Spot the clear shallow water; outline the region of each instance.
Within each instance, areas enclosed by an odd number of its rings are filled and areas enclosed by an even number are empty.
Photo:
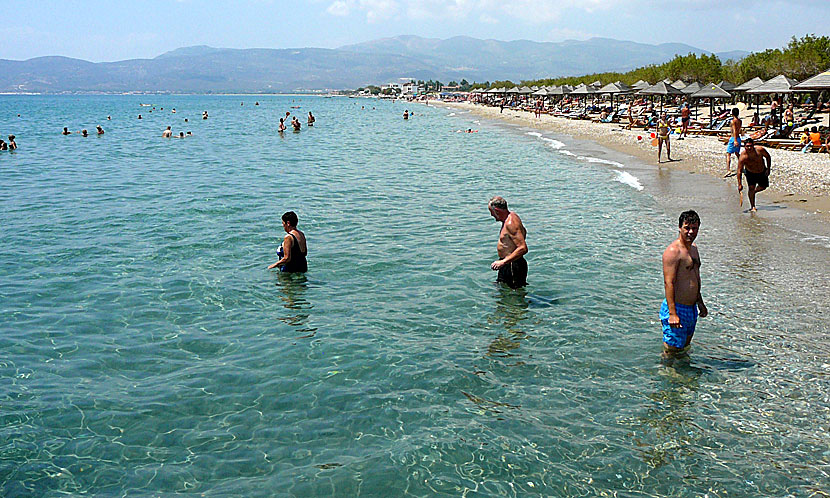
[[[830,385],[827,313],[828,233],[772,205],[753,218],[723,207],[725,187],[711,179],[646,167],[598,148],[521,129],[476,122],[467,114],[419,106],[408,123],[399,118],[407,105],[363,100],[275,97],[0,97],[0,133],[16,133],[21,150],[0,156],[0,352],[0,489],[4,495],[204,493],[214,495],[360,495],[747,496],[808,496],[829,486]],[[662,294],[659,254],[676,235],[676,216],[686,206],[700,208],[704,291],[712,316],[700,322],[689,363],[661,367],[658,309]],[[492,284],[498,224],[487,215],[486,200],[495,193],[504,195],[528,227],[530,275],[527,291],[507,291]],[[304,279],[267,272],[282,234],[279,215],[293,208],[308,238],[310,271]],[[316,127],[278,137],[276,119],[286,112],[317,115]],[[94,129],[96,123],[108,130],[103,137],[60,136],[61,127]],[[182,141],[158,138],[166,125],[195,135]],[[149,114],[140,101],[166,108]],[[472,126],[480,133],[454,133]]]

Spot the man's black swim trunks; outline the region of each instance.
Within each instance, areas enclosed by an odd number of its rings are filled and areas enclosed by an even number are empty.
[[[768,176],[764,173],[754,173],[744,170],[744,175],[746,179],[748,185],[752,186],[756,185],[764,189],[769,186],[769,181]]]
[[[504,265],[498,270],[497,282],[502,282],[512,288],[518,288],[528,285],[526,280],[528,269],[527,263],[524,258],[520,258]]]

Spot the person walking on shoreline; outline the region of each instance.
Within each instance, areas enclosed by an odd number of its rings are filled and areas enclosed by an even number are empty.
[[[738,108],[732,108],[732,118],[730,126],[730,137],[727,144],[726,159],[727,172],[726,172],[725,177],[731,176],[733,174],[731,171],[731,155],[734,154],[738,159],[740,155],[742,122],[739,118],[739,112]]]
[[[492,217],[502,223],[497,244],[497,251],[499,258],[491,264],[491,270],[498,271],[497,282],[504,283],[514,289],[528,285],[526,280],[528,268],[524,255],[528,252],[526,241],[526,230],[517,214],[509,210],[506,199],[495,195],[488,203],[488,208]]]
[[[662,256],[665,296],[659,312],[663,334],[663,358],[669,358],[686,352],[694,334],[698,316],[702,318],[708,316],[708,310],[701,295],[701,286],[700,271],[701,261],[697,247],[694,242],[700,228],[700,218],[694,210],[688,210],[680,214],[678,225],[679,229],[678,238],[667,247]]]
[[[750,203],[750,212],[757,212],[755,202],[757,193],[766,189],[769,185],[769,176],[771,168],[771,157],[764,147],[754,145],[754,141],[751,137],[746,140],[744,148],[739,157],[737,169],[737,178],[739,195],[743,189],[741,174],[745,174],[748,187],[748,196]]]
[[[658,155],[658,164],[661,164],[661,155],[664,142],[665,143],[667,154],[667,158],[669,162],[673,161],[670,156],[669,127],[667,114],[663,113],[657,124]]]

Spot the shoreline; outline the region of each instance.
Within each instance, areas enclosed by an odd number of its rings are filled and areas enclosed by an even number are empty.
[[[546,115],[536,119],[531,112],[505,109],[501,114],[497,108],[464,102],[447,102],[430,100],[429,104],[468,111],[477,116],[567,135],[578,140],[590,141],[617,152],[637,158],[644,164],[695,173],[704,173],[723,182],[731,182],[736,191],[736,179],[734,175],[725,179],[725,146],[712,136],[690,135],[683,141],[671,140],[671,146],[675,161],[656,163],[656,148],[650,144],[649,130],[624,130],[619,123],[594,123],[588,120],[574,120]],[[772,158],[772,164],[769,189],[759,193],[758,205],[770,204],[795,208],[807,214],[815,214],[824,221],[830,221],[830,153],[804,153],[774,149],[767,149]],[[749,210],[749,205],[744,181],[744,204],[742,210]],[[733,173],[737,166],[737,160],[733,158],[732,165]]]

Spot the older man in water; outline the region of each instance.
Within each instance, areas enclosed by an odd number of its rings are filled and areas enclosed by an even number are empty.
[[[669,358],[685,352],[690,344],[695,331],[697,317],[707,317],[708,310],[702,298],[700,290],[701,286],[700,271],[701,261],[697,247],[694,242],[700,228],[700,218],[694,210],[682,212],[679,218],[679,236],[665,250],[662,257],[665,295],[659,314],[661,320],[663,333],[663,357]]]
[[[526,280],[528,268],[524,255],[528,252],[526,241],[526,230],[517,214],[508,209],[507,201],[498,195],[489,200],[488,206],[491,216],[502,224],[497,245],[497,252],[500,259],[494,261],[491,265],[492,270],[498,271],[497,282],[502,282],[512,288],[518,288],[528,285]]]

